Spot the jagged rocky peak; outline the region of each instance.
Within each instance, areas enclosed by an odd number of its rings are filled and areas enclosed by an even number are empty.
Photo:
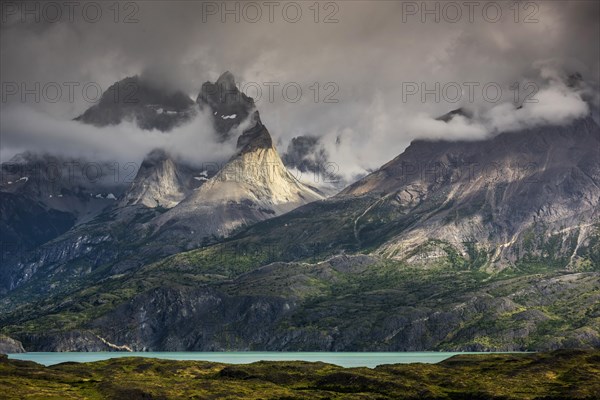
[[[221,140],[225,141],[231,137],[233,129],[237,127],[243,121],[251,115],[255,108],[254,100],[243,93],[237,88],[234,76],[228,71],[220,76],[215,83],[206,81],[203,85],[196,101],[203,109],[207,107],[212,116],[215,128]]]
[[[234,97],[240,93],[234,75],[229,71],[222,73],[214,83],[207,81],[203,84],[197,100],[198,103],[205,100],[215,100],[221,102],[232,102],[237,99]],[[249,101],[253,99],[248,97]]]
[[[155,149],[148,154],[143,161],[133,182],[131,187],[122,200],[120,205],[133,205],[140,204],[150,208],[157,207],[171,208],[184,198],[185,194],[182,188],[183,185],[179,178],[178,174],[177,167],[167,152],[162,149]]]
[[[146,156],[130,189],[126,194],[121,202],[121,206],[140,204],[151,208],[158,207],[171,208],[175,206],[212,177],[216,171],[209,172],[200,168],[191,166],[175,157],[162,149],[155,149]],[[244,173],[250,171],[254,172],[271,168],[273,163],[272,159],[276,159],[278,163],[281,163],[279,156],[274,148],[270,134],[261,121],[257,110],[252,116],[253,126],[242,133],[238,139],[238,152],[232,156],[232,161],[243,154],[252,153],[259,149],[269,150],[275,153],[269,157],[271,164],[266,164],[263,158],[259,157],[255,160],[250,162],[235,162],[235,168]],[[233,82],[228,77],[224,82]]]
[[[255,111],[252,116],[252,127],[246,130],[238,137],[237,144],[237,148],[240,153],[252,152],[253,151],[260,148],[268,149],[273,147],[272,139],[266,127],[261,123],[259,112]]]
[[[435,119],[437,120],[445,122],[449,122],[454,118],[457,116],[461,116],[467,118],[467,119],[471,119],[473,115],[472,112],[466,109],[461,107],[461,108],[456,109],[449,112]]]
[[[187,95],[180,91],[168,89],[138,76],[132,76],[112,84],[104,93],[98,103],[88,109],[74,120],[101,127],[118,124],[126,120],[133,120],[141,128],[147,130],[157,129],[164,132],[169,131],[180,124],[189,120],[195,113],[194,102]]]
[[[287,170],[274,146],[267,128],[262,123],[256,110],[251,117],[253,126],[245,131],[238,139],[238,151],[215,175],[173,208],[156,219],[153,223],[160,231],[159,236],[163,242],[179,242],[185,238],[187,244],[191,249],[216,238],[226,237],[240,228],[290,211],[297,207],[324,198],[317,191],[301,183]]]
[[[120,202],[120,206],[142,205],[149,208],[161,207],[166,208],[171,208],[175,206],[214,174],[214,171],[209,171],[199,166],[194,166],[174,156],[163,149],[154,149],[144,159],[131,186]]]
[[[236,84],[234,75],[229,71],[226,71],[219,77],[216,83],[218,85],[220,85],[226,88],[226,89],[233,90],[236,88]]]
[[[153,166],[164,161],[165,160],[169,158],[167,151],[161,148],[155,148],[146,156],[142,163],[142,168],[145,166]]]
[[[112,104],[114,103],[127,104],[154,105],[163,106],[168,110],[182,111],[188,108],[193,102],[189,97],[180,91],[171,90],[136,75],[132,77],[128,77],[112,85],[102,97],[100,101],[101,104]]]

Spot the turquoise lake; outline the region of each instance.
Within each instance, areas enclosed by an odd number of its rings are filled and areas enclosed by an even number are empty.
[[[372,368],[384,364],[409,363],[436,363],[458,354],[485,354],[481,353],[427,352],[132,352],[29,352],[31,353],[9,354],[9,358],[32,361],[48,366],[64,362],[89,362],[124,357],[144,357],[174,360],[197,360],[235,364],[243,364],[261,361],[292,361],[297,360],[313,362],[322,362],[334,364],[344,367],[367,367]]]

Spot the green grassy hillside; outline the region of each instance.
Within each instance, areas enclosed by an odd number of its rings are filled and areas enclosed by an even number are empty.
[[[197,361],[173,361],[145,358],[122,358],[90,363],[65,363],[47,367],[31,362],[10,360],[0,355],[0,390],[4,399],[278,399],[484,399],[488,400],[531,399],[597,399],[600,392],[600,351],[561,351],[549,353],[490,355],[459,355],[437,364],[407,364],[385,365],[374,368],[345,368],[323,363],[295,362],[259,362],[246,365],[234,365]]]

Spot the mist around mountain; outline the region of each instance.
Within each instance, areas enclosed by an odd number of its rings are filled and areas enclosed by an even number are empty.
[[[296,178],[295,172],[313,173],[340,182],[336,174],[322,174],[330,155],[317,137],[296,136],[281,158],[253,100],[238,91],[233,75],[227,71],[214,83],[203,84],[195,103],[182,93],[165,91],[135,77],[123,80],[141,85],[139,102],[133,105],[107,97],[76,120],[83,124],[110,126],[132,120],[142,129],[168,134],[201,112],[210,115],[215,140],[234,149],[222,163],[197,163],[165,147],[150,151],[128,184],[103,177],[93,180],[58,180],[49,175],[53,165],[86,164],[86,160],[25,153],[2,166],[2,230],[15,246],[3,246],[0,296],[0,332],[22,342],[26,350],[51,351],[157,350],[181,351],[272,350],[276,351],[549,350],[567,347],[596,347],[600,345],[600,204],[600,128],[590,115],[562,124],[544,123],[510,130],[479,140],[415,140],[397,157],[347,187],[329,191]],[[435,123],[450,124],[475,117],[469,110],[457,109],[439,117]],[[23,173],[37,164],[42,174]]]
[[[143,129],[162,130],[164,120],[156,116],[164,113],[152,113],[146,118],[147,109],[166,110],[175,107],[185,108],[185,113],[168,113],[178,125],[188,123],[189,116],[204,110],[211,114],[218,142],[236,140],[235,152],[222,163],[203,163],[199,160],[191,161],[168,149],[155,148],[144,159],[130,184],[109,175],[86,179],[89,166],[105,172],[115,169],[109,165],[91,163],[87,160],[29,154],[20,155],[4,165],[3,188],[22,197],[23,207],[28,200],[41,201],[45,207],[37,213],[52,221],[60,216],[67,221],[53,229],[40,219],[41,239],[30,239],[40,248],[20,247],[17,253],[11,245],[6,246],[6,264],[3,282],[4,287],[13,288],[30,279],[39,268],[49,264],[73,262],[82,257],[94,256],[96,265],[110,260],[124,263],[115,269],[130,268],[132,264],[118,249],[124,241],[130,241],[123,234],[134,234],[152,248],[148,254],[132,245],[126,247],[142,257],[139,262],[220,240],[253,223],[280,215],[306,203],[323,198],[321,192],[298,181],[284,166],[252,101],[237,89],[233,75],[226,71],[215,83],[205,82],[195,103],[182,100],[184,95],[179,92],[173,94],[136,77],[117,82],[111,88],[133,84],[138,101],[131,104],[106,92],[100,103],[88,109],[77,122],[108,125],[122,122],[132,118]],[[17,237],[18,230],[10,227],[12,240],[26,242],[29,238]],[[21,176],[23,171],[35,167],[39,176]],[[127,232],[121,231],[123,225],[130,225]],[[40,261],[38,250],[46,254]],[[95,249],[101,243],[103,249]],[[199,137],[207,132],[198,132]],[[73,171],[74,166],[82,170]],[[20,222],[11,220],[7,224]]]
[[[285,152],[282,156],[282,161],[288,168],[293,170],[300,178],[304,177],[314,185],[319,187],[319,189],[330,196],[335,194],[345,187],[348,183],[343,176],[339,174],[339,167],[334,163],[330,161],[330,156],[321,142],[321,138],[314,136],[307,135],[292,138]]]

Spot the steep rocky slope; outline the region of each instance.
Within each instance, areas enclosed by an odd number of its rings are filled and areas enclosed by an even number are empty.
[[[117,197],[125,190],[125,184],[114,180],[112,175],[113,167],[108,163],[95,163],[88,170],[86,160],[44,155],[37,155],[30,153],[23,153],[0,165],[0,258],[2,265],[0,272],[0,293],[14,282],[21,273],[18,264],[32,251],[72,229],[93,219],[105,209],[115,205]],[[92,171],[88,177],[85,171]]]
[[[0,335],[0,353],[8,354],[9,353],[21,353],[25,352],[24,348],[20,342],[4,335]]]
[[[469,142],[435,141],[415,141],[401,155],[331,198],[302,207],[275,219],[251,227],[235,239],[240,245],[251,243],[258,237],[285,257],[285,249],[293,248],[302,256],[326,256],[341,252],[367,251],[420,265],[435,264],[497,269],[538,265],[577,269],[591,268],[600,263],[596,250],[598,241],[597,227],[600,222],[600,127],[590,118],[584,118],[565,126],[547,126],[525,131],[502,133],[490,139]]]
[[[588,240],[594,224],[600,222],[600,127],[589,117],[564,127],[547,126],[518,132],[504,133],[486,141],[462,142],[436,142],[416,141],[403,153],[377,171],[352,185],[340,193],[339,197],[348,197],[377,194],[381,197],[355,222],[355,233],[358,238],[368,235],[370,222],[387,218],[391,214],[398,219],[419,215],[406,228],[392,236],[378,251],[389,256],[406,257],[412,250],[429,241],[436,240],[453,244],[462,253],[468,253],[464,243],[472,243],[487,254],[492,264],[514,263],[526,256],[536,257],[548,252],[541,244],[552,238],[557,241],[551,251],[554,255],[569,255],[569,265],[574,266],[578,263],[577,249]]]
[[[120,206],[141,205],[150,208],[158,207],[171,208],[176,205],[208,179],[210,172],[206,169],[191,166],[177,159],[161,149],[155,149],[145,157],[131,186],[120,201]]]
[[[443,265],[428,268],[367,256],[340,256],[316,263],[272,263],[257,269],[250,256],[241,250],[237,253],[218,252],[193,259],[178,256],[144,267],[132,274],[120,274],[69,293],[59,293],[29,305],[24,304],[0,316],[4,333],[21,341],[28,351],[84,351],[103,350],[109,343],[114,349],[188,351],[258,350],[291,351],[376,351],[473,350],[480,351],[543,350],[570,347],[596,347],[600,345],[600,269],[576,273],[551,268],[496,274],[465,268],[451,269]]]
[[[2,233],[2,260],[6,260],[17,253],[32,249],[56,237],[70,229],[75,224],[75,215],[45,207],[41,204],[25,197],[9,193],[0,192],[0,229]]]

